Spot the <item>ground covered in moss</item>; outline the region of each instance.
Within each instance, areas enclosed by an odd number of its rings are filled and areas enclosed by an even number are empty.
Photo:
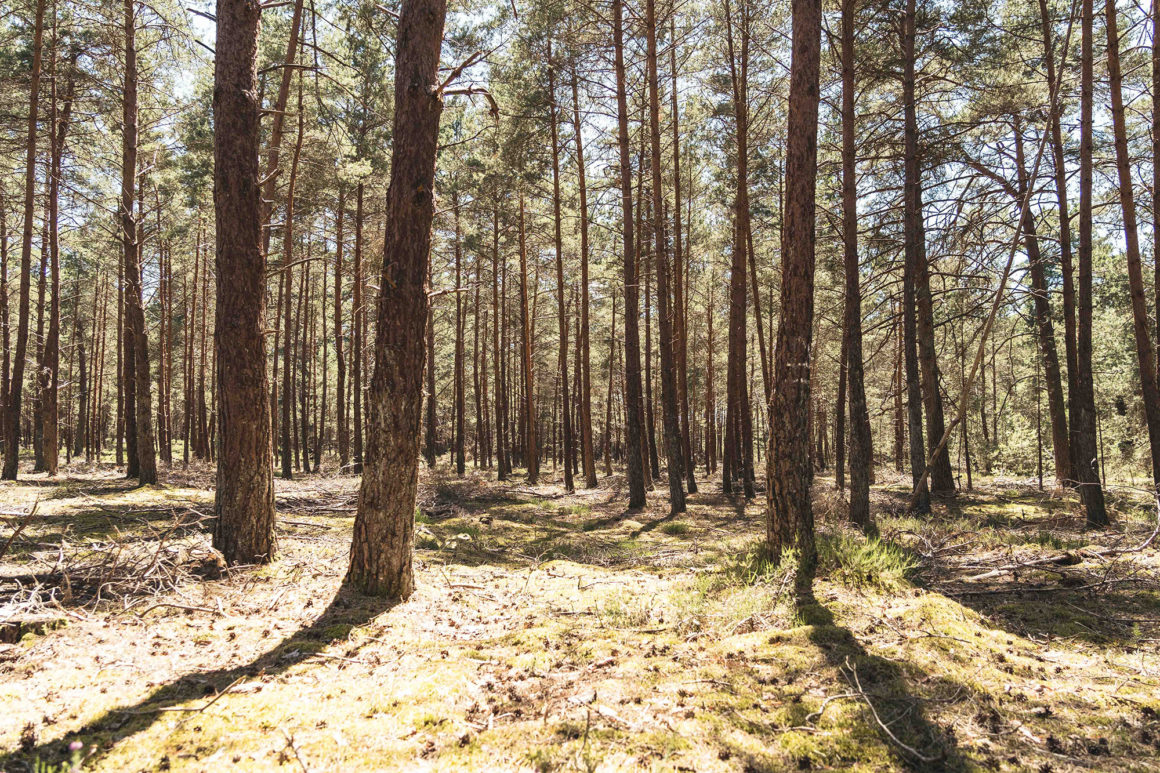
[[[811,593],[794,591],[791,570],[759,559],[763,505],[724,498],[714,482],[690,498],[688,514],[669,518],[661,493],[645,512],[624,512],[623,480],[611,477],[597,489],[566,496],[557,485],[497,484],[480,471],[462,480],[425,472],[418,514],[417,593],[401,606],[361,597],[343,587],[357,480],[323,475],[277,484],[280,559],[270,566],[222,572],[209,549],[210,472],[172,472],[163,486],[134,489],[111,470],[75,468],[55,481],[35,476],[0,487],[0,547],[19,528],[0,564],[0,762],[2,770],[449,770],[1160,770],[1160,546],[1145,543],[1156,527],[1156,510],[1132,491],[1114,495],[1115,524],[1108,532],[1085,532],[1074,498],[997,480],[937,506],[929,519],[904,516],[905,486],[892,479],[874,487],[874,508],[882,539],[870,541],[843,525],[843,501],[822,478],[816,488],[821,566]]]

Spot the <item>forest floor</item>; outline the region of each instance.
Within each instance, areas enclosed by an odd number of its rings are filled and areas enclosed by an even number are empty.
[[[934,515],[920,520],[902,515],[905,484],[884,479],[872,493],[882,541],[869,541],[842,524],[842,501],[824,479],[815,488],[821,566],[812,596],[795,596],[789,572],[756,559],[763,530],[761,498],[747,506],[721,495],[716,480],[690,498],[688,514],[670,518],[660,491],[645,512],[625,513],[622,476],[569,496],[557,485],[497,484],[481,471],[462,479],[423,472],[417,544],[417,592],[401,606],[365,598],[343,588],[357,479],[316,475],[277,484],[279,559],[270,566],[222,572],[208,553],[212,472],[171,470],[163,485],[135,489],[111,468],[71,468],[56,480],[34,475],[0,487],[1,545],[23,524],[0,566],[0,740],[2,770],[258,770],[341,771],[397,769],[558,770],[1160,770],[1160,544],[1137,549],[1157,528],[1155,508],[1132,492],[1113,495],[1114,527],[1086,532],[1075,499],[1000,480],[936,505]]]

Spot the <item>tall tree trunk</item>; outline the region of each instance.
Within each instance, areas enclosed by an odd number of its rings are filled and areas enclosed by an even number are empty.
[[[613,30],[615,57],[619,167],[621,198],[621,228],[625,306],[625,334],[626,472],[629,489],[629,509],[643,508],[647,502],[642,449],[643,405],[641,374],[639,324],[639,285],[637,279],[629,131],[623,32],[623,0],[613,0]]]
[[[1072,417],[1075,470],[1086,512],[1087,526],[1101,529],[1109,523],[1098,466],[1097,441],[1097,421],[1092,370],[1092,331],[1093,191],[1092,187],[1093,165],[1093,52],[1094,0],[1082,0],[1080,158],[1080,181],[1077,320],[1077,365],[1075,413]]]
[[[346,364],[343,333],[343,263],[346,192],[345,186],[340,186],[336,216],[336,248],[334,278],[334,331],[333,335],[336,361],[336,439],[339,458],[340,470],[345,470],[349,462],[349,430],[345,399],[346,391]]]
[[[568,352],[568,325],[564,292],[565,285],[564,281],[560,179],[558,124],[558,108],[556,98],[555,73],[550,35],[547,50],[548,84],[549,91],[552,152],[554,233],[559,339],[559,364],[562,413],[564,482],[566,492],[574,492],[573,465],[573,433],[569,405]]]
[[[1069,465],[1067,482],[1077,481],[1075,444],[1077,408],[1075,400],[1079,392],[1078,377],[1076,314],[1076,295],[1072,251],[1072,236],[1067,191],[1066,157],[1062,136],[1060,109],[1051,112],[1051,140],[1053,167],[1058,208],[1060,258],[1065,346],[1068,389],[1067,394],[1069,434]],[[1052,27],[1046,0],[1039,0],[1039,6],[1046,67],[1047,86],[1050,90],[1057,81]],[[984,452],[984,470],[990,474],[990,453]],[[1061,63],[1066,63],[1067,51],[1061,53]],[[986,434],[985,420],[983,426]]]
[[[363,278],[362,263],[364,205],[365,184],[361,179],[356,188],[355,236],[353,273],[352,314],[353,333],[352,337],[351,372],[353,440],[352,452],[353,460],[352,473],[362,474],[364,457],[363,450],[363,378],[363,340],[365,312],[363,308],[362,285]]]
[[[74,48],[65,63],[66,75],[62,92],[58,96],[57,79],[61,76],[56,71],[54,51],[52,94],[52,129],[48,210],[49,232],[49,272],[51,295],[47,334],[44,344],[41,367],[42,381],[41,399],[44,469],[51,476],[56,474],[58,469],[59,421],[58,401],[60,334],[60,292],[59,204],[60,184],[63,168],[63,155],[72,112],[76,61],[80,51]],[[60,98],[59,111],[57,103]]]
[[[500,254],[499,201],[493,203],[492,242],[492,350],[494,389],[495,393],[494,406],[495,415],[494,419],[497,478],[500,482],[507,480],[510,470],[509,452],[505,428],[506,406],[508,387],[504,379],[502,364],[504,351],[501,347],[501,329],[505,326],[501,315]],[[506,267],[506,256],[504,262]]]
[[[533,345],[533,312],[529,305],[529,298],[524,197],[522,189],[519,194],[519,246],[521,277],[520,293],[522,329],[522,349],[525,401],[524,409],[525,417],[525,430],[524,453],[528,484],[534,485],[538,482],[539,468],[539,453],[537,442],[535,400],[535,386],[532,351]]]
[[[908,0],[904,12],[902,46],[903,70],[902,83],[905,120],[904,139],[905,185],[904,218],[905,246],[911,263],[916,319],[916,342],[921,373],[922,398],[926,412],[926,430],[930,453],[935,454],[931,464],[930,490],[938,494],[954,494],[954,479],[947,450],[936,448],[946,432],[934,335],[934,323],[928,260],[926,250],[921,176],[922,164],[919,152],[916,95],[916,54],[915,50],[916,22],[915,0]],[[925,458],[919,474],[926,465]]]
[[[781,303],[775,363],[772,416],[767,457],[767,542],[771,557],[778,558],[786,548],[795,545],[799,553],[799,577],[812,579],[816,561],[810,487],[813,475],[809,451],[810,370],[814,304],[813,291],[815,261],[815,201],[820,58],[821,0],[792,0],[792,52],[787,130],[785,235],[783,245]]]
[[[855,38],[857,0],[844,0],[842,7],[841,58],[842,76],[842,157],[843,233],[845,288],[843,362],[849,413],[850,520],[865,530],[873,528],[869,505],[869,491],[872,461],[872,438],[864,383],[860,275],[858,248],[857,185],[857,151],[855,97],[856,93],[855,68],[856,63]],[[836,451],[841,455],[846,443],[844,432],[835,436]],[[840,418],[845,407],[840,401],[837,410]],[[838,474],[842,475],[842,462],[838,461]]]
[[[1115,2],[1105,2],[1106,14],[1107,54],[1119,195],[1123,221],[1134,333],[1146,421],[1150,443],[1152,475],[1155,490],[1160,496],[1160,387],[1157,382],[1156,355],[1150,332],[1136,218],[1136,213],[1122,89],[1122,78],[1119,57],[1118,13]]]
[[[462,236],[460,222],[460,209],[458,191],[452,193],[452,208],[455,228],[454,247],[455,282],[455,303],[454,382],[455,438],[454,455],[456,472],[461,478],[465,473],[465,365],[464,340],[465,312],[462,300]]]
[[[282,251],[282,272],[284,303],[283,371],[282,375],[280,432],[281,436],[281,477],[286,480],[292,479],[292,441],[295,434],[292,422],[292,409],[294,398],[293,366],[294,362],[294,329],[292,325],[293,253],[295,199],[298,167],[303,140],[304,124],[302,113],[301,79],[298,97],[298,116],[295,146],[291,162],[284,217]],[[293,63],[295,52],[290,52],[287,59],[288,64]]]
[[[580,299],[580,324],[577,332],[580,355],[577,367],[580,373],[579,417],[581,440],[581,458],[586,488],[594,488],[597,484],[591,411],[591,384],[589,306],[589,247],[588,206],[585,163],[578,86],[578,76],[574,63],[571,73],[571,84],[579,195],[580,255],[581,264]]]
[[[122,194],[121,209],[126,281],[125,289],[127,338],[132,342],[132,378],[134,385],[136,448],[138,467],[136,478],[143,485],[157,482],[156,451],[154,442],[149,358],[144,315],[141,253],[138,242],[137,218],[133,214],[135,181],[137,177],[137,78],[135,0],[124,0],[125,77],[123,99]]]
[[[434,468],[437,460],[436,435],[436,395],[435,358],[434,303],[428,304],[428,318],[426,324],[426,409],[425,429],[426,433],[425,456],[428,468]],[[430,267],[429,262],[428,284],[431,284]]]
[[[215,137],[214,198],[215,202],[217,289],[216,321],[217,375],[220,397],[217,475],[213,544],[231,564],[269,561],[275,552],[273,478],[269,394],[266,378],[265,313],[266,284],[258,162],[260,127],[256,80],[256,65],[261,9],[254,0],[218,0],[214,99]]]
[[[649,115],[652,185],[653,223],[656,256],[659,341],[662,401],[662,415],[670,496],[670,513],[685,512],[684,473],[684,461],[678,404],[677,383],[673,336],[673,301],[669,285],[671,272],[665,228],[664,205],[664,189],[661,160],[659,108],[660,100],[657,56],[655,0],[646,0],[647,73],[649,93]]]
[[[910,462],[912,480],[920,490],[914,506],[916,513],[929,512],[929,496],[927,483],[924,479],[926,459],[922,417],[923,397],[919,371],[917,300],[921,257],[917,248],[920,235],[915,230],[921,227],[921,212],[918,208],[917,189],[918,184],[917,133],[914,105],[914,64],[915,0],[907,0],[903,17],[902,46],[904,64],[903,83],[903,98],[906,115],[905,146],[904,223],[904,252],[905,258],[903,296],[905,366]]]
[[[394,128],[395,146],[387,202],[384,259],[375,338],[375,364],[370,388],[368,448],[355,523],[348,580],[365,593],[399,599],[410,597],[414,587],[412,565],[423,371],[423,336],[429,302],[427,283],[431,224],[434,212],[433,185],[442,94],[429,88],[437,79],[446,6],[442,0],[404,0],[399,15],[396,62]]]
[[[1030,207],[1024,207],[1022,227],[1029,266],[1034,302],[1037,339],[1043,364],[1043,379],[1048,396],[1052,436],[1055,477],[1057,486],[1064,486],[1071,476],[1071,461],[1065,405],[1058,354],[1056,346],[1046,275],[1033,215]],[[1022,130],[1017,119],[1014,126],[1018,186],[1015,192],[1018,202],[1024,201],[1030,183],[1026,170]]]
[[[745,382],[745,373],[747,338],[747,239],[750,213],[748,183],[748,70],[750,37],[748,0],[740,1],[740,45],[735,47],[732,12],[726,0],[725,15],[737,145],[736,191],[734,203],[734,239],[731,265],[728,356],[726,393],[727,400],[722,490],[731,494],[736,480],[741,479],[746,498],[754,497],[751,449],[746,453],[745,428],[750,410]]]
[[[4,431],[4,455],[3,480],[16,480],[18,472],[21,409],[26,351],[29,334],[29,317],[32,243],[33,239],[36,179],[37,129],[45,4],[45,0],[36,0],[35,12],[28,125],[25,149],[26,153],[25,187],[17,336],[6,404],[6,417]]]
[[[267,158],[262,191],[263,252],[268,254],[272,230],[270,223],[277,192],[277,180],[280,169],[280,155],[292,79],[296,69],[292,66],[299,51],[303,8],[303,0],[294,0],[290,28],[281,70],[278,91],[270,114],[271,118],[268,143],[266,151]]]
[[[687,291],[685,277],[688,259],[682,237],[682,187],[680,157],[680,133],[678,87],[678,71],[676,54],[677,42],[674,12],[670,18],[670,41],[671,101],[673,145],[673,185],[674,189],[673,220],[674,227],[673,246],[674,350],[683,457],[686,463],[685,472],[688,493],[697,493],[690,428],[692,417],[690,406],[688,368]]]

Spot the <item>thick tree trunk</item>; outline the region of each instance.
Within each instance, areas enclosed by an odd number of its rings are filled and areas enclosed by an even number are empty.
[[[231,564],[270,561],[275,551],[272,455],[269,395],[266,374],[267,362],[264,337],[266,285],[258,163],[260,127],[256,82],[256,64],[261,10],[256,0],[218,0],[214,103],[215,129],[215,184],[217,295],[216,317],[219,441],[213,544]]]
[[[368,446],[356,517],[348,580],[365,593],[399,599],[408,599],[414,588],[412,565],[424,351],[423,336],[429,302],[427,285],[431,224],[434,212],[433,184],[442,95],[430,88],[437,80],[446,6],[442,0],[404,0],[399,17],[396,62],[394,125],[395,146],[387,202],[384,259],[375,338],[375,362],[370,389]]]
[[[799,555],[799,577],[811,579],[817,563],[810,489],[813,475],[809,451],[810,370],[814,304],[813,291],[815,260],[815,201],[820,58],[821,0],[792,0],[793,27],[786,156],[786,205],[783,250],[781,299],[771,415],[778,418],[771,423],[767,459],[767,544],[771,556],[778,559],[784,550],[795,545]]]

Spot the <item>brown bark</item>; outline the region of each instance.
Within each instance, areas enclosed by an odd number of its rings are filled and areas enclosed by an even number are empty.
[[[333,334],[336,362],[336,439],[340,468],[346,468],[349,462],[349,429],[346,410],[346,364],[343,331],[343,269],[344,231],[346,200],[346,190],[344,186],[339,189],[336,217],[336,248],[334,278],[334,330]]]
[[[559,341],[558,360],[559,364],[562,413],[562,435],[564,474],[564,485],[567,492],[574,492],[573,465],[573,429],[569,407],[568,348],[568,322],[566,312],[563,254],[558,125],[558,108],[556,98],[555,73],[550,36],[547,47],[548,85],[550,105],[550,125],[552,152],[554,235]]]
[[[446,6],[442,0],[403,0],[398,25],[398,47],[396,59],[394,128],[395,148],[388,191],[381,290],[378,301],[374,368],[370,385],[368,445],[355,525],[348,580],[365,593],[399,599],[410,597],[414,587],[412,567],[424,351],[423,336],[429,302],[427,283],[431,224],[434,212],[433,184],[442,95],[430,87],[436,82]]]
[[[352,449],[353,463],[352,472],[358,474],[362,472],[364,457],[363,450],[363,353],[364,315],[362,288],[363,275],[362,268],[363,229],[365,183],[360,180],[356,189],[355,236],[353,272],[352,317],[353,334],[352,338],[351,373],[353,440]]]
[[[528,484],[537,484],[539,472],[539,453],[537,442],[535,400],[535,386],[532,355],[533,339],[532,329],[533,311],[529,305],[529,286],[528,278],[524,197],[522,189],[519,195],[519,248],[521,277],[520,294],[522,329],[522,354],[524,381],[524,404],[525,426],[524,454]]]
[[[1151,337],[1139,244],[1131,167],[1127,138],[1125,111],[1122,93],[1122,77],[1119,58],[1118,14],[1115,2],[1105,2],[1106,14],[1107,53],[1118,185],[1124,230],[1129,284],[1129,292],[1134,323],[1133,327],[1140,375],[1141,389],[1150,444],[1153,484],[1160,493],[1160,387],[1157,382],[1156,354]]]
[[[6,480],[16,480],[18,471],[21,409],[25,359],[29,334],[29,316],[32,242],[33,238],[36,178],[37,130],[45,4],[45,0],[36,0],[35,11],[28,126],[25,145],[26,159],[23,233],[22,238],[17,338],[7,396],[4,435],[4,463],[2,477]]]
[[[922,164],[919,152],[916,95],[916,54],[915,50],[916,16],[914,0],[908,0],[904,11],[902,42],[903,74],[902,83],[905,126],[904,133],[904,164],[905,168],[904,221],[905,245],[911,270],[916,319],[916,346],[921,375],[922,401],[925,407],[927,440],[933,455],[930,476],[930,491],[939,494],[954,494],[954,479],[947,450],[936,448],[946,431],[935,342],[934,322],[925,234],[921,173]],[[926,465],[924,460],[920,472]]]
[[[454,406],[455,415],[453,456],[457,475],[462,478],[465,473],[465,395],[464,352],[464,315],[462,285],[462,237],[460,219],[460,209],[458,191],[452,191],[452,209],[454,224],[455,313],[454,364],[453,378]]]
[[[581,441],[581,456],[585,487],[594,488],[597,484],[591,411],[591,383],[589,305],[589,241],[587,189],[581,118],[576,67],[574,62],[571,73],[571,84],[579,195],[580,257],[581,262],[580,303],[580,321],[577,333],[580,356],[577,365],[580,377],[579,418]]]
[[[670,288],[672,268],[669,259],[665,228],[663,186],[661,158],[659,107],[660,101],[657,55],[655,0],[646,0],[647,75],[649,92],[649,119],[652,181],[653,231],[655,241],[657,280],[657,301],[662,403],[662,416],[670,497],[670,513],[685,512],[684,463],[678,404],[677,371],[674,354],[673,327],[673,301]]]
[[[1064,395],[1045,270],[1033,215],[1030,207],[1024,207],[1022,228],[1029,266],[1034,304],[1037,336],[1043,367],[1043,380],[1048,396],[1053,448],[1054,467],[1057,486],[1063,486],[1071,477],[1071,458]],[[1017,119],[1015,125],[1016,168],[1018,175],[1018,186],[1014,192],[1019,202],[1024,201],[1029,183],[1026,169],[1022,131]]]
[[[273,479],[269,395],[266,378],[265,323],[265,263],[262,245],[262,210],[258,180],[259,108],[255,86],[257,50],[261,10],[256,0],[219,0],[215,68],[214,110],[215,120],[215,186],[217,294],[216,318],[219,442],[213,544],[231,564],[269,561],[275,552]]]
[[[1094,0],[1082,0],[1081,47],[1080,183],[1077,315],[1077,364],[1075,412],[1072,418],[1075,471],[1085,509],[1088,527],[1101,528],[1109,523],[1099,472],[1097,448],[1097,421],[1092,370],[1092,317],[1093,201],[1092,179],[1093,173],[1093,48]]]
[[[849,411],[850,520],[865,530],[873,529],[869,503],[869,492],[872,461],[872,437],[864,383],[860,275],[858,250],[856,114],[855,110],[856,76],[855,30],[856,0],[844,0],[842,7],[841,60],[842,74],[842,191],[845,292],[844,328],[842,366]],[[838,432],[835,437],[837,475],[842,476],[844,450],[846,446],[845,432]],[[847,406],[840,397],[837,409],[840,423]]]
[[[141,255],[138,240],[138,218],[133,215],[134,184],[137,178],[137,146],[138,138],[137,115],[137,77],[135,0],[124,0],[125,77],[123,99],[122,188],[121,211],[125,269],[125,303],[127,338],[132,348],[132,371],[126,374],[133,382],[137,466],[136,477],[142,485],[157,483],[156,456],[153,427],[150,368],[144,315]]]
[[[815,189],[817,169],[817,135],[819,95],[821,0],[792,0],[792,52],[786,150],[786,202],[783,249],[781,299],[771,415],[779,419],[771,423],[767,460],[767,544],[772,558],[779,558],[784,550],[795,545],[799,555],[799,577],[812,578],[816,563],[810,487],[813,475],[809,451],[810,364],[814,306],[813,287],[815,261]]]
[[[643,508],[647,500],[642,449],[643,405],[641,374],[639,324],[639,286],[637,278],[631,170],[623,31],[623,0],[613,0],[613,29],[615,64],[621,199],[621,227],[625,313],[625,334],[626,472],[629,489],[629,509]]]
[[[1067,191],[1066,159],[1062,135],[1060,113],[1058,109],[1051,112],[1051,138],[1053,169],[1058,207],[1060,258],[1060,269],[1062,277],[1062,299],[1068,388],[1067,393],[1069,425],[1069,468],[1067,481],[1076,481],[1075,442],[1077,408],[1075,400],[1079,392],[1077,379],[1078,375],[1076,313],[1076,296],[1072,250],[1072,236]],[[1046,78],[1049,89],[1054,88],[1057,81],[1054,47],[1051,31],[1051,23],[1046,0],[1039,0],[1039,5],[1046,69]],[[990,473],[990,454],[984,451],[984,471]],[[986,434],[986,421],[983,425]]]

